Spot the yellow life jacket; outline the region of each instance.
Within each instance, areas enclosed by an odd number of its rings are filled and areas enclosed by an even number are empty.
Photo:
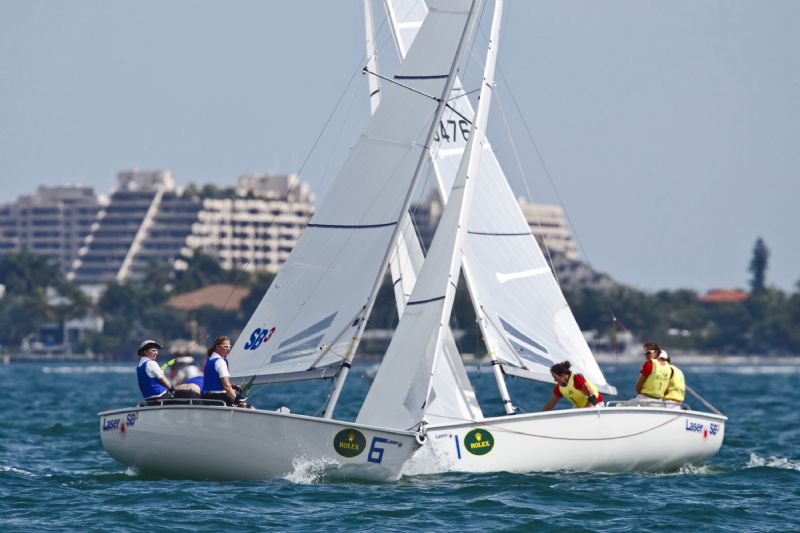
[[[671,366],[664,361],[663,366],[659,361],[654,359],[652,362],[652,371],[646,378],[641,388],[640,393],[657,399],[662,399],[668,384],[671,372]]]
[[[577,389],[574,385],[574,379],[576,374],[572,373],[566,386],[561,386],[559,383],[559,390],[563,396],[569,400],[575,407],[581,408],[586,406],[588,402],[588,397],[584,391]],[[588,387],[592,392],[594,396],[598,396],[598,389],[584,376],[586,382]]]
[[[670,400],[682,403],[684,401],[686,388],[684,375],[682,371],[674,365],[670,365],[672,372],[672,376],[669,380],[667,388],[664,397],[665,400]]]

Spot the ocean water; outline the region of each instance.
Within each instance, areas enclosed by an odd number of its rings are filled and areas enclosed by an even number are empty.
[[[129,364],[14,363],[0,367],[0,484],[0,524],[2,531],[152,531],[166,528],[175,531],[324,531],[691,531],[800,531],[800,425],[796,407],[800,366],[686,366],[687,383],[729,417],[721,453],[704,465],[660,475],[562,473],[532,474],[442,474],[407,476],[393,483],[332,482],[317,478],[313,468],[301,469],[283,480],[252,482],[196,482],[142,477],[130,473],[106,454],[99,442],[97,411],[132,404],[139,400],[133,361]],[[287,404],[295,412],[314,414],[324,403],[327,383],[276,385],[259,390],[252,398],[259,407],[274,408]],[[537,410],[551,393],[547,386],[511,379],[512,395],[529,410]],[[368,378],[356,375],[349,382],[336,417],[353,419],[368,386]],[[496,390],[490,374],[471,374],[486,415],[500,414]],[[636,366],[604,366],[606,377],[627,395],[636,379]]]

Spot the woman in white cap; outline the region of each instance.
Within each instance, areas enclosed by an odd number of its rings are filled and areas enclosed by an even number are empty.
[[[138,350],[138,354],[140,358],[137,368],[138,383],[144,399],[149,403],[156,403],[160,400],[172,398],[172,386],[169,380],[165,375],[163,371],[155,361],[158,355],[159,349],[164,348],[157,341],[147,339],[141,344]]]

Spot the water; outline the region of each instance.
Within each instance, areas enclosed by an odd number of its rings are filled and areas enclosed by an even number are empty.
[[[218,483],[165,480],[132,475],[106,454],[99,443],[97,412],[105,408],[129,405],[139,398],[132,364],[13,364],[0,367],[0,503],[0,525],[4,531],[80,530],[87,531],[151,531],[162,528],[180,531],[244,530],[313,531],[487,530],[492,531],[568,530],[575,531],[787,531],[800,529],[800,426],[795,410],[800,366],[698,366],[685,368],[688,383],[730,418],[721,452],[706,465],[663,475],[533,474],[442,474],[405,477],[394,483],[323,482],[315,477],[313,470],[295,472],[287,481]],[[259,407],[274,408],[288,404],[294,412],[314,413],[325,399],[325,384],[283,385],[264,389],[252,398]],[[529,410],[537,410],[550,394],[546,387],[521,380],[510,380],[511,393]],[[350,380],[337,417],[353,418],[369,383],[357,377]],[[486,414],[499,414],[493,380],[490,375],[472,375]],[[630,366],[604,367],[608,378],[622,389],[632,389],[637,369]]]

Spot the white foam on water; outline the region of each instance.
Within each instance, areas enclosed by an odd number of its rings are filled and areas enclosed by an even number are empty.
[[[745,468],[766,467],[777,468],[791,470],[800,471],[800,460],[794,460],[773,456],[767,458],[763,458],[752,452]]]
[[[315,484],[325,479],[329,475],[331,470],[337,468],[341,465],[336,461],[332,459],[322,458],[316,458],[312,459],[302,456],[295,459],[292,464],[293,470],[283,478],[288,481],[298,484]]]
[[[677,473],[679,475],[706,475],[715,473],[710,466],[706,465],[687,465],[680,467]]]
[[[11,466],[0,465],[0,473],[11,472],[11,473],[20,474],[31,477],[35,477],[38,475],[33,472]]]
[[[42,368],[42,372],[46,374],[133,374],[135,371],[135,367],[131,366],[109,366],[94,365],[90,366],[46,366]]]
[[[449,470],[446,465],[446,461],[445,457],[441,457],[436,452],[433,446],[422,445],[414,454],[409,461],[405,462],[400,475],[407,476],[412,476],[428,474],[438,474],[448,472]]]

